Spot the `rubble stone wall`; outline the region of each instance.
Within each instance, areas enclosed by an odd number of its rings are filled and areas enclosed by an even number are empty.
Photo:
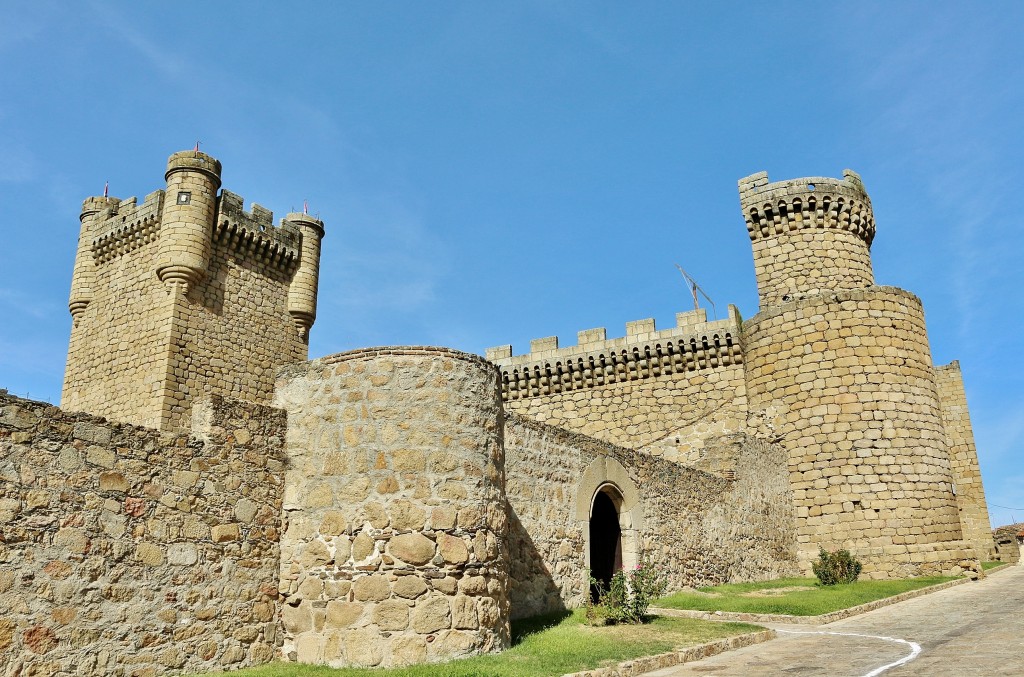
[[[621,496],[620,523],[623,529],[623,562],[627,569],[646,557],[668,576],[671,589],[733,581],[764,580],[797,573],[795,525],[783,450],[738,433],[708,441],[708,458],[714,458],[719,474],[699,470],[509,414],[505,426],[507,492],[512,524],[510,543],[510,593],[513,618],[583,605],[588,589],[590,507],[596,492],[610,483]]]
[[[202,405],[195,435],[163,433],[0,394],[0,609],[0,673],[60,677],[74,675],[155,675],[170,672],[203,672],[268,662],[274,657],[279,640],[277,602],[284,412],[216,397]]]
[[[439,660],[504,649],[510,643],[507,579],[505,476],[497,369],[478,357],[441,348],[361,349],[282,369],[277,386],[277,404],[289,412],[287,491],[284,503],[286,528],[281,545],[284,651],[290,660],[335,665],[388,666]]]

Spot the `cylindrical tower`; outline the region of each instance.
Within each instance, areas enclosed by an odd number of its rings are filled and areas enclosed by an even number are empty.
[[[752,243],[761,308],[830,291],[866,288],[874,283],[869,250],[875,231],[872,206],[859,175],[844,169],[844,179],[814,177],[769,183],[767,172],[761,172],[739,180],[739,189],[742,209]]]
[[[509,642],[508,568],[506,543],[508,531],[500,396],[497,369],[479,357],[442,348],[392,347],[354,351],[286,367],[279,373],[275,404],[288,411],[290,423],[285,448],[287,463],[284,495],[285,533],[281,539],[284,653],[299,662],[388,667],[506,649]]]
[[[323,221],[304,213],[289,213],[284,220],[286,224],[290,224],[297,228],[301,234],[301,249],[298,267],[289,286],[288,299],[288,310],[293,319],[301,337],[306,339],[316,317],[319,264],[321,248],[321,241],[325,234]]]
[[[167,195],[162,214],[156,272],[160,280],[168,284],[181,285],[186,289],[203,278],[209,264],[212,231],[217,205],[217,192],[221,184],[221,162],[206,154],[196,150],[176,152],[170,156],[165,174]]]
[[[74,326],[77,326],[80,318],[94,297],[95,269],[91,248],[95,230],[94,224],[119,204],[119,198],[101,197],[91,197],[84,200],[80,217],[80,232],[74,265],[69,303],[69,311],[72,316]]]
[[[955,572],[979,566],[968,545],[963,543],[950,459],[921,302],[914,294],[895,288],[874,286],[869,249],[875,230],[870,201],[858,176],[846,169],[843,181],[817,177],[770,183],[765,172],[740,180],[741,204],[753,244],[761,311],[743,325],[746,388],[750,412],[764,421],[762,433],[779,439],[788,452],[790,477],[796,507],[799,560],[806,571],[820,549],[848,548],[863,561],[867,577],[879,578]]]
[[[865,562],[865,576],[876,577],[915,575],[953,570],[956,556],[929,561],[920,554],[939,545],[962,539],[954,485],[921,304],[914,294],[890,287],[827,294],[774,307],[751,318],[744,327],[747,396],[751,410],[765,414],[767,426],[788,450],[791,485],[797,512],[799,558],[805,568],[820,548],[847,547]]]

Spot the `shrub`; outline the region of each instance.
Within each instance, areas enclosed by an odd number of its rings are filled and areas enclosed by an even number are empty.
[[[645,559],[627,575],[621,569],[612,576],[607,591],[591,574],[589,583],[598,589],[598,602],[592,602],[589,596],[585,615],[588,623],[592,625],[600,625],[622,623],[638,624],[643,622],[652,601],[663,595],[667,587],[667,580]]]
[[[821,584],[826,586],[851,583],[857,580],[862,568],[862,564],[845,549],[841,549],[830,553],[820,547],[818,560],[812,563],[813,572]]]

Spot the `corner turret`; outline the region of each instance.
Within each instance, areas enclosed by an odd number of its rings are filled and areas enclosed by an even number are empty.
[[[217,192],[221,185],[221,163],[210,155],[195,150],[174,153],[169,158],[165,175],[167,198],[163,210],[156,273],[160,280],[170,286],[180,286],[185,291],[203,278],[209,265],[212,233],[217,206]]]
[[[760,172],[739,180],[741,207],[752,243],[756,276],[761,308],[832,291],[863,289],[874,284],[870,255],[870,246],[875,234],[875,225],[871,203],[859,175],[847,168],[842,179],[811,177],[769,183],[767,172]]]
[[[282,221],[282,228],[295,228],[301,233],[301,248],[298,267],[289,286],[288,299],[288,310],[302,339],[306,340],[316,317],[317,295],[321,241],[325,234],[324,225],[322,221],[305,213],[289,213]]]
[[[116,210],[120,199],[104,196],[84,199],[80,218],[80,231],[74,266],[68,307],[73,319],[74,327],[78,325],[79,319],[94,298],[95,268],[91,247],[95,231],[94,224],[101,222],[112,211]]]

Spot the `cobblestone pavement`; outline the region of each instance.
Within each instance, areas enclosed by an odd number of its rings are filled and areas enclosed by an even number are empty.
[[[872,677],[883,674],[887,677],[926,676],[931,677],[1024,676],[1024,569],[1023,565],[1000,570],[981,581],[958,586],[887,607],[852,618],[822,626],[770,625],[779,631],[779,638],[700,661],[650,673],[645,677],[679,677],[697,675],[748,677],[789,676]],[[920,652],[904,664],[881,670],[886,666],[911,656],[914,652],[914,645],[920,646]],[[804,633],[846,633],[871,637]]]

